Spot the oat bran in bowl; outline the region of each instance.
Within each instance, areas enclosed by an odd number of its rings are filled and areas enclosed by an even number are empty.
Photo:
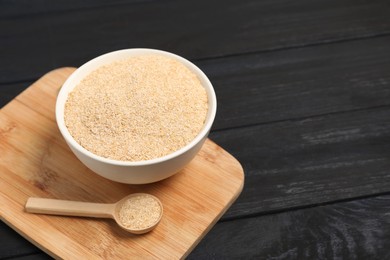
[[[119,182],[133,184],[151,183],[167,178],[178,172],[193,159],[202,146],[208,135],[215,117],[217,104],[214,90],[206,75],[192,63],[182,57],[164,51],[149,49],[126,49],[105,54],[90,61],[79,68],[66,80],[57,97],[56,110],[56,120],[61,133],[72,151],[91,170],[104,177]]]

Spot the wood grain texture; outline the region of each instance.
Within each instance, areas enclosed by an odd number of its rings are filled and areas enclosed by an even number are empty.
[[[389,6],[386,0],[367,1],[363,0],[320,0],[288,1],[284,0],[266,1],[249,0],[245,1],[179,1],[116,1],[110,4],[72,1],[71,3],[60,3],[48,5],[45,1],[3,3],[0,9],[0,47],[1,51],[0,82],[11,82],[15,80],[36,79],[48,71],[63,66],[79,66],[86,61],[101,54],[118,49],[136,47],[145,47],[161,49],[174,52],[192,60],[302,46],[390,34],[390,25]]]
[[[219,107],[211,138],[241,161],[247,174],[245,189],[236,203],[191,254],[189,259],[389,259],[389,196],[371,197],[379,193],[389,194],[389,86],[390,6],[387,0],[310,0],[294,1],[278,0],[252,1],[157,1],[151,0],[75,1],[49,2],[45,0],[27,1],[0,1],[0,108],[11,100],[34,81],[52,69],[65,66],[79,66],[86,61],[103,53],[123,48],[144,47],[163,49],[182,55],[194,62],[209,76],[217,91]],[[0,258],[23,259],[47,259],[46,255],[3,223],[0,223]],[[46,170],[53,166],[48,158],[59,150],[49,150],[44,160],[50,167],[43,167],[44,177],[36,179],[37,189],[46,189],[51,186],[56,173]],[[30,100],[44,118],[51,118],[45,111],[52,94],[37,100]],[[73,164],[63,164],[59,166],[74,169]],[[80,189],[80,194],[92,195]],[[48,146],[39,143],[44,151]],[[7,131],[15,129],[11,123]],[[0,134],[0,140],[9,136]],[[51,132],[43,127],[40,131]],[[23,166],[23,157],[19,156]]]
[[[390,76],[388,72],[390,65],[390,55],[383,55],[390,52],[390,37],[380,38],[310,47],[275,52],[246,55],[203,61],[198,64],[210,78],[215,88],[218,99],[218,114],[214,126],[215,130],[252,125],[291,119],[301,118],[330,113],[347,111],[379,106],[390,104]]]
[[[265,53],[238,56],[195,62],[209,77],[215,89],[218,100],[218,111],[213,130],[218,130],[297,118],[304,118],[317,115],[390,105],[390,76],[388,72],[390,65],[390,55],[382,55],[390,52],[390,36],[353,42],[348,42]],[[0,84],[0,91],[5,94],[0,97],[0,106],[4,104],[18,94],[26,83]]]
[[[390,255],[390,237],[390,195],[372,198],[292,211],[218,223],[192,253],[188,259],[388,259]]]
[[[189,259],[268,259],[384,259],[390,258],[389,250],[390,242],[387,238],[390,236],[390,196],[386,195],[365,199],[279,213],[230,221],[219,222],[214,227],[187,258]],[[16,234],[8,227],[0,223],[0,230],[9,233],[10,239],[14,239],[13,243],[5,240],[3,245],[13,245],[15,250],[24,250],[23,254],[36,255],[36,259],[46,259],[47,257],[36,248]],[[16,255],[13,250],[8,255]],[[8,257],[4,253],[1,257]]]
[[[84,258],[116,258],[120,259],[132,257],[161,258],[179,258],[187,255],[218,220],[241,192],[244,178],[241,166],[235,159],[212,141],[207,140],[195,159],[178,174],[160,182],[144,185],[127,185],[110,181],[99,176],[84,166],[74,155],[67,146],[57,128],[54,115],[55,99],[61,85],[74,69],[64,68],[49,73],[26,90],[0,111],[0,196],[0,219],[38,246],[54,257],[75,259]],[[149,193],[159,198],[164,206],[164,215],[158,226],[151,232],[142,236],[135,236],[123,230],[113,221],[105,221],[88,218],[79,218],[30,214],[25,211],[24,207],[28,197],[39,197],[102,203],[115,203],[125,196],[137,192]]]
[[[381,193],[390,192],[390,106],[367,110],[334,114],[298,120],[293,120],[211,133],[210,137],[234,155],[242,164],[246,173],[246,184],[243,192],[239,199],[224,217],[229,218],[240,217],[277,210],[314,205],[321,203]]]

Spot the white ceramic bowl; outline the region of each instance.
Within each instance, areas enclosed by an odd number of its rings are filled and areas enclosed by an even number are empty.
[[[206,75],[197,67],[192,63],[181,57],[171,53],[163,51],[151,49],[126,49],[108,53],[98,57],[86,63],[77,69],[66,81],[59,92],[56,103],[56,118],[59,129],[65,140],[78,159],[94,172],[108,179],[118,182],[132,184],[141,184],[150,183],[162,180],[171,176],[183,169],[195,156],[201,148],[208,135],[215,118],[217,103],[215,93],[212,85]],[[183,64],[198,76],[199,80],[206,90],[208,97],[208,112],[204,126],[198,135],[186,146],[166,156],[150,160],[134,162],[109,159],[94,154],[84,148],[74,140],[65,125],[64,118],[64,108],[68,95],[81,80],[92,71],[103,65],[119,60],[133,56],[141,55],[154,54],[163,55],[177,60]]]

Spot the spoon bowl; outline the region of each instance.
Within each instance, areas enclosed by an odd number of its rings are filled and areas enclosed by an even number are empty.
[[[114,219],[121,228],[133,234],[141,234],[149,232],[156,227],[162,218],[163,208],[161,201],[156,197],[152,195],[144,193],[134,193],[125,197],[116,203],[111,204],[74,201],[40,198],[29,198],[26,203],[25,208],[27,212],[32,213],[58,215],[103,218],[109,218]]]
[[[141,234],[146,233],[150,231],[155,228],[162,218],[163,208],[161,201],[156,197],[152,195],[143,193],[135,193],[125,197],[116,203],[115,204],[115,209],[112,216],[120,227],[132,233],[137,234]],[[133,216],[136,221],[132,222],[138,224],[136,223],[142,222],[142,225],[132,226],[131,223],[125,224],[126,216],[128,218]],[[128,206],[134,206],[132,207],[126,207]]]

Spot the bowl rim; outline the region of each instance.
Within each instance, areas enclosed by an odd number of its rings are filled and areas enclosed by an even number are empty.
[[[200,142],[208,135],[214,121],[216,115],[217,105],[217,101],[215,91],[210,81],[203,71],[190,61],[180,56],[173,53],[157,49],[143,48],[132,48],[128,49],[123,49],[110,52],[101,55],[88,61],[74,71],[66,80],[59,91],[56,100],[55,113],[57,125],[66,142],[79,152],[95,160],[112,165],[123,166],[143,166],[161,163],[184,154],[195,146]],[[206,90],[208,99],[208,111],[205,123],[201,130],[191,142],[174,152],[164,156],[148,160],[136,161],[126,161],[111,159],[94,154],[82,146],[73,138],[65,124],[64,117],[64,108],[68,95],[83,77],[79,80],[76,79],[86,70],[89,70],[89,67],[94,67],[88,74],[92,71],[105,64],[108,64],[114,61],[104,62],[108,57],[118,55],[123,53],[132,54],[126,57],[148,54],[158,54],[176,59],[197,75],[203,86]],[[95,63],[102,63],[95,67]]]

